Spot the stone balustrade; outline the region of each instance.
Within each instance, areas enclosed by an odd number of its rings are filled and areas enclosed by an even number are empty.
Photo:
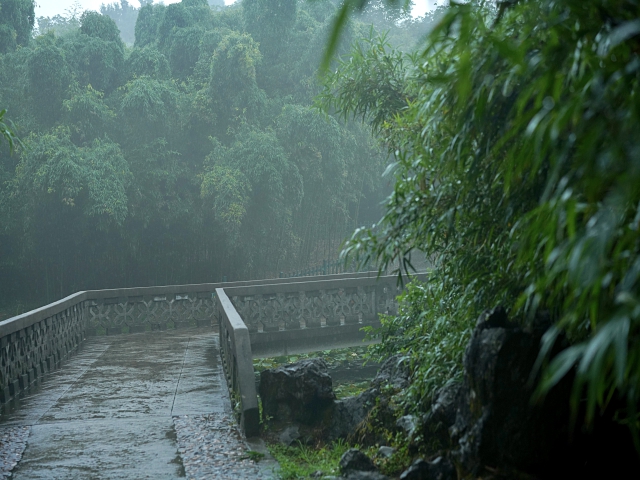
[[[395,277],[377,277],[375,271],[322,276],[238,282],[116,289],[79,292],[61,300],[24,314],[0,322],[0,401],[6,402],[76,350],[88,335],[131,333],[194,326],[212,325],[219,328],[221,350],[231,394],[239,400],[241,422],[249,435],[257,432],[257,406],[252,363],[252,356],[277,355],[359,344],[364,337],[362,326],[377,326],[379,313],[395,314],[398,290]]]
[[[24,314],[0,322],[0,402],[7,402],[43,374],[53,369],[64,359],[79,348],[85,337],[86,311],[84,307],[86,292],[79,292],[66,298]]]
[[[342,276],[338,278],[312,277],[303,282],[295,282],[249,286],[231,286],[224,289],[250,332],[253,356],[274,356],[361,344],[365,336],[362,330],[364,326],[379,326],[379,314],[395,314],[397,310],[396,296],[399,292],[396,276],[387,276],[378,278],[374,271],[358,276]]]

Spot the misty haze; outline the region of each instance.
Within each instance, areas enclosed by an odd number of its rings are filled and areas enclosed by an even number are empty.
[[[0,1],[0,475],[18,479],[194,479],[471,480],[633,477],[640,467],[640,113],[640,0],[517,0],[513,1],[305,0],[186,0],[170,3],[120,0],[89,11],[79,2],[46,10],[31,0]]]

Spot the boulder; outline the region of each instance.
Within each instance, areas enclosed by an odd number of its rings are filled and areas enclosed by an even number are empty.
[[[390,478],[378,472],[374,471],[353,471],[346,476],[346,480],[388,480]]]
[[[371,381],[372,386],[382,389],[391,387],[396,390],[401,390],[409,386],[410,376],[409,359],[405,356],[395,355],[388,358],[380,367],[376,377]]]
[[[358,395],[341,400],[335,402],[331,415],[331,421],[327,435],[327,439],[334,440],[340,438],[349,438],[363,445],[371,445],[384,440],[369,432],[363,432],[359,430],[363,423],[369,416],[373,408],[377,406],[375,429],[384,429],[390,431],[397,431],[395,412],[388,408],[390,395],[408,386],[410,374],[408,363],[405,357],[395,355],[386,360],[380,367],[376,377],[371,381],[372,387]]]
[[[301,436],[298,425],[290,425],[280,432],[278,436],[278,442],[286,446],[290,446],[300,440]]]
[[[405,415],[397,419],[396,423],[396,427],[403,432],[409,438],[413,437],[415,431],[417,426],[417,420],[415,416],[411,415]]]
[[[420,429],[422,435],[423,449],[426,448],[429,452],[434,453],[440,450],[451,448],[451,440],[449,429],[454,425],[463,389],[462,383],[458,382],[450,382],[436,392],[428,413],[422,418]]]
[[[451,461],[445,457],[438,457],[431,461],[426,461],[422,459],[419,459],[413,462],[411,466],[400,475],[400,480],[453,480],[457,479],[456,471]]]
[[[387,458],[385,459],[391,458],[396,451],[397,450],[389,446],[380,446],[377,452],[377,456],[380,458]]]
[[[262,402],[263,414],[268,416],[279,422],[299,422],[303,424],[310,425],[317,423],[323,419],[321,412],[324,412],[334,404],[335,396],[333,391],[331,378],[327,372],[327,366],[324,360],[317,358],[300,360],[295,363],[261,372],[259,392]]]
[[[542,478],[622,478],[625,471],[637,471],[640,467],[640,455],[634,451],[630,430],[615,419],[616,410],[627,406],[614,397],[589,428],[572,427],[570,406],[573,378],[572,371],[540,401],[533,405],[531,401],[537,379],[531,379],[532,370],[538,355],[542,336],[551,321],[546,314],[522,328],[509,322],[503,309],[498,308],[484,313],[480,318],[465,351],[464,360],[464,381],[458,396],[456,419],[450,430],[453,450],[450,454],[463,475],[472,476],[480,474],[485,466],[505,472],[526,472]],[[566,347],[566,340],[560,338],[551,355]],[[578,412],[578,419],[583,418],[584,412]]]
[[[530,405],[534,384],[529,381],[533,366],[537,357],[541,338],[539,333],[528,332],[508,322],[504,309],[498,308],[484,313],[480,318],[465,351],[464,360],[464,385],[460,394],[455,424],[449,430],[458,446],[452,454],[466,472],[476,475],[482,466],[507,467],[530,471],[549,463],[568,437],[568,401],[553,408]]]
[[[372,387],[359,395],[336,402],[333,414],[329,437],[332,439],[347,438],[361,445],[385,444],[385,436],[381,432],[395,432],[399,429],[396,423],[397,416],[396,405],[391,399],[393,395],[409,385],[410,371],[407,358],[399,355],[394,355],[386,360],[380,367],[378,373],[371,382]]]
[[[376,387],[365,391],[356,396],[335,401],[332,409],[330,425],[327,434],[328,439],[333,440],[340,438],[346,438],[353,434],[361,424],[367,417],[369,413],[376,403],[376,397],[380,394]]]
[[[375,471],[376,468],[371,459],[365,454],[359,450],[352,447],[343,454],[339,462],[339,466],[340,470],[343,475],[356,471]]]

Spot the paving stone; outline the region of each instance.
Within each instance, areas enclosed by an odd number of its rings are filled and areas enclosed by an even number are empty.
[[[241,434],[233,416],[226,383],[219,360],[218,338],[211,328],[196,329],[123,335],[88,339],[80,352],[51,374],[47,375],[12,402],[0,408],[0,475],[17,479],[170,479],[182,477],[197,479],[265,479],[274,477],[269,462],[253,463],[247,452],[252,449]]]
[[[12,471],[21,459],[26,446],[30,430],[29,426],[14,426],[12,427],[4,427],[0,428],[0,475],[4,478],[10,477]]]
[[[219,478],[240,479],[265,479],[274,477],[268,465],[266,468],[250,459],[248,453],[248,447],[230,412],[204,415],[189,415],[174,417],[174,424],[177,436],[178,446],[187,478],[192,479],[215,479]]]

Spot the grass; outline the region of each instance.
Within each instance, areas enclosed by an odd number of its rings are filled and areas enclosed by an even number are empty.
[[[289,447],[279,444],[269,444],[268,447],[271,454],[278,462],[281,468],[276,473],[278,480],[287,480],[308,479],[314,473],[320,471],[323,476],[339,476],[339,461],[342,455],[350,448],[359,448],[358,444],[353,446],[339,439],[330,445],[311,447],[299,443]],[[380,472],[395,478],[410,465],[412,458],[408,451],[408,447],[404,445],[398,448],[389,459],[376,457],[377,447],[374,446],[361,450],[373,460]]]
[[[310,446],[299,443],[291,446],[286,446],[276,443],[268,444],[269,451],[279,464],[280,468],[276,473],[278,479],[283,480],[308,479],[312,473],[322,472],[322,476],[340,476],[338,464],[341,457],[352,446],[341,439],[331,444]],[[254,370],[258,373],[267,369],[275,368],[307,358],[323,358],[330,369],[337,367],[353,368],[354,370],[363,365],[367,358],[367,346],[359,346],[342,349],[336,349],[300,354],[258,359],[254,359]],[[345,381],[338,382],[334,380],[333,385],[334,391],[338,399],[356,395],[370,387],[370,381],[349,382]],[[375,448],[365,452],[370,456],[374,455]]]
[[[366,354],[367,350],[367,346],[358,346],[341,349],[333,349],[293,355],[287,355],[275,357],[254,359],[253,361],[254,371],[258,374],[262,371],[268,369],[275,368],[301,360],[311,358],[320,358],[324,359],[329,368],[342,367],[358,369],[367,359]],[[357,395],[371,386],[369,381],[351,382],[334,380],[333,385],[336,396],[339,399]]]
[[[357,346],[346,348],[325,350],[301,354],[279,356],[275,357],[254,359],[253,363],[255,371],[261,371],[266,369],[275,368],[304,359],[315,358],[323,358],[330,368],[338,366],[343,366],[345,367],[362,365],[366,358],[367,346]]]
[[[284,480],[308,479],[314,472],[321,471],[323,475],[339,475],[338,463],[341,457],[351,446],[342,441],[338,441],[328,445],[322,446],[315,448],[300,444],[287,447],[279,444],[273,444],[267,445],[271,454],[278,462],[280,466],[280,470],[276,472],[279,479]]]
[[[359,394],[371,386],[371,381],[364,381],[360,382],[352,383],[334,382],[334,392],[337,398],[340,399],[358,395]]]

